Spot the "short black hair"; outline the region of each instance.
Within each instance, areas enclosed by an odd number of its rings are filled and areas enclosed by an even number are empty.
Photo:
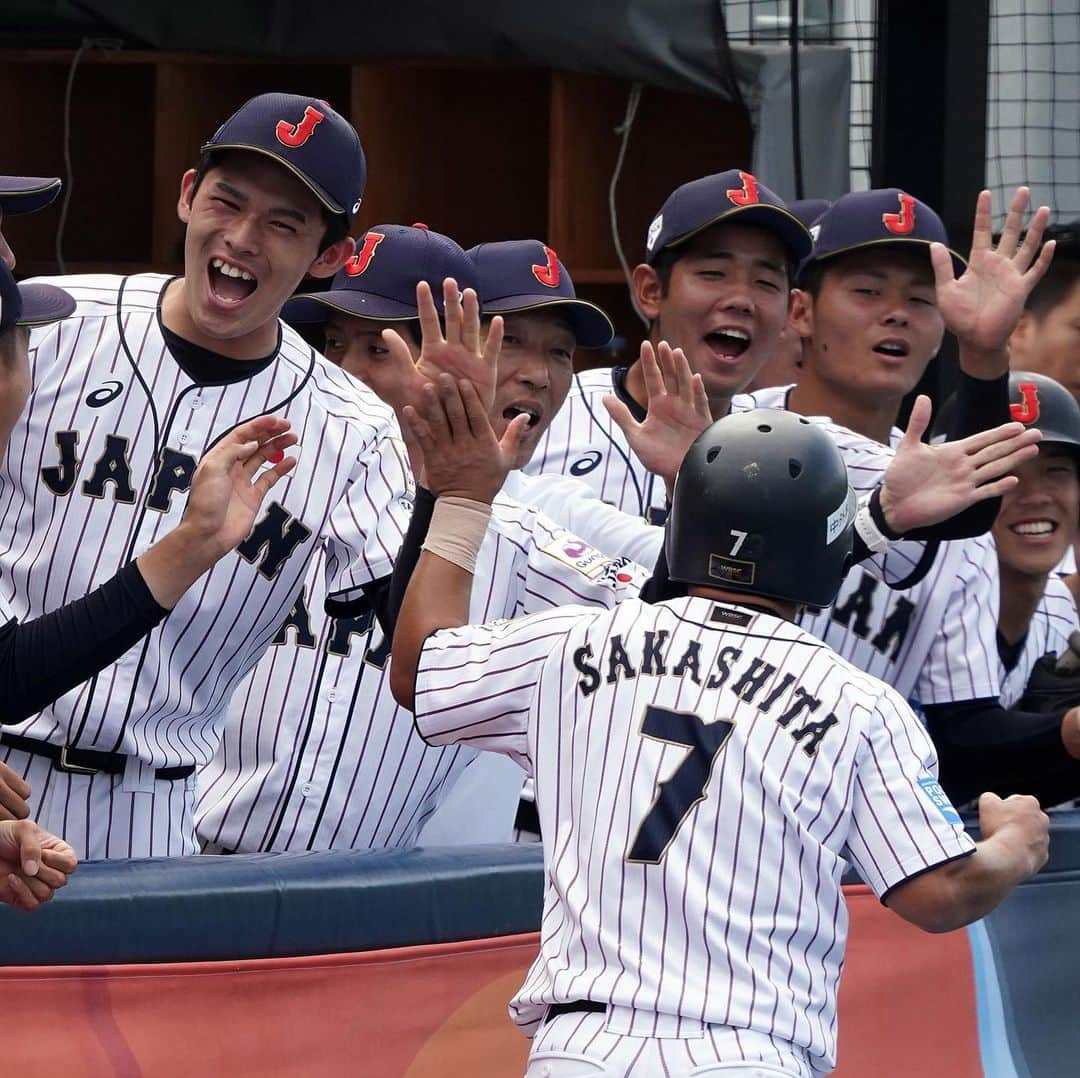
[[[661,296],[667,297],[674,265],[683,257],[695,236],[678,244],[665,247],[660,251],[652,264],[661,284]],[[762,232],[776,237],[785,248],[785,267],[789,286],[794,286],[797,264],[783,240],[771,230],[758,224],[741,223],[736,219],[730,222],[722,221],[715,223],[720,224],[730,223],[738,224],[742,227],[755,228]]]
[[[319,246],[320,255],[330,247],[344,239],[349,233],[349,223],[344,214],[335,214],[320,203],[320,208],[324,224],[324,233]],[[210,169],[218,164],[223,153],[235,151],[207,151],[202,154],[197,165],[191,196],[193,201],[200,186]]]
[[[18,346],[18,341],[21,335],[28,335],[29,328],[15,323],[0,333],[0,369],[6,370],[15,366],[15,358]]]
[[[1080,257],[1056,251],[1053,259],[1045,275],[1033,288],[1025,303],[1026,309],[1041,320],[1052,310],[1066,300],[1080,280]]]

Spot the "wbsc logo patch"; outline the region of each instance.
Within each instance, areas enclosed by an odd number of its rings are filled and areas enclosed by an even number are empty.
[[[931,776],[926,776],[918,780],[918,784],[927,798],[938,810],[943,818],[950,824],[961,825],[962,820],[937,780]]]

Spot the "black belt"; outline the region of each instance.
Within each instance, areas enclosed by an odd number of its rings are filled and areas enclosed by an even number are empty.
[[[579,1000],[549,1005],[544,1021],[548,1021],[556,1017],[562,1015],[576,1013],[607,1012],[608,1004],[592,1000]]]
[[[89,775],[99,773],[120,774],[124,772],[128,758],[125,754],[71,747],[4,732],[0,737],[0,744],[31,754],[49,758],[56,769],[63,772]],[[165,781],[184,780],[195,772],[195,765],[157,768],[154,773],[155,779]]]
[[[541,837],[541,828],[538,813],[535,801],[524,798],[520,798],[513,827],[518,831],[525,832]]]

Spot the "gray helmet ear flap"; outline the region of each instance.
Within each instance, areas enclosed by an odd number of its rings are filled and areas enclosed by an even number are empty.
[[[852,559],[853,526],[856,503],[839,450],[821,426],[787,411],[761,409],[723,417],[701,434],[687,454],[676,481],[664,540],[670,580],[756,594],[818,607],[831,605]]]

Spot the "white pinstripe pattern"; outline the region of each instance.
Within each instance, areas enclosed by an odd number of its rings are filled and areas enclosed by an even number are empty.
[[[1048,579],[1046,590],[1031,620],[1020,656],[1012,671],[1006,673],[1001,663],[1002,684],[1000,698],[1003,707],[1011,707],[1022,697],[1032,670],[1042,656],[1049,653],[1059,655],[1067,648],[1070,633],[1079,628],[1076,604],[1070,591],[1061,578],[1051,573]]]
[[[589,998],[627,1009],[626,1022],[607,1021],[608,1032],[643,1036],[685,1036],[701,1023],[756,1030],[803,1049],[816,1067],[831,1066],[835,1052],[835,995],[847,925],[839,882],[847,859],[853,861],[878,895],[919,871],[973,850],[973,842],[935,806],[917,782],[937,770],[932,745],[908,706],[893,690],[851,666],[797,627],[764,613],[749,614],[744,628],[711,621],[717,608],[742,617],[740,610],[689,597],[652,606],[631,599],[607,614],[572,607],[513,621],[438,632],[424,646],[418,670],[416,712],[419,729],[434,743],[471,745],[508,754],[534,775],[545,848],[546,891],[540,954],[510,1009],[519,1025],[533,1029],[551,1003]],[[734,724],[704,783],[704,797],[690,808],[656,865],[624,859],[658,793],[691,755],[686,748],[640,735],[648,706]],[[645,633],[670,633],[662,652],[666,673],[658,677],[646,672]],[[814,710],[780,720],[801,698],[803,692],[820,701]],[[617,635],[634,674],[614,658]],[[830,719],[816,742],[812,722]],[[770,664],[752,689],[749,673]]]
[[[65,278],[59,281],[80,303],[74,317],[31,335],[33,390],[0,472],[0,601],[6,615],[23,619],[39,615],[91,590],[174,526],[183,514],[187,493],[175,490],[163,511],[146,506],[159,453],[168,448],[196,458],[237,423],[268,410],[290,419],[302,445],[295,471],[276,487],[263,512],[275,504],[310,531],[269,578],[258,571],[262,553],[251,562],[236,554],[227,556],[193,586],[150,637],[96,677],[14,729],[26,736],[121,752],[158,767],[205,763],[215,750],[228,697],[271,640],[299,589],[317,544],[327,544],[327,588],[342,597],[355,595],[363,581],[389,573],[409,511],[404,462],[392,439],[396,427],[386,406],[312,351],[285,326],[275,362],[244,380],[224,385],[198,385],[175,363],[161,336],[156,307],[167,277],[148,274],[125,279],[103,276]],[[120,472],[109,473],[97,498],[84,492],[108,436],[124,438],[130,474],[130,495]],[[41,471],[59,463],[58,437],[67,430],[77,436],[78,471],[67,490],[50,490]],[[132,847],[145,855],[171,852],[173,840],[164,828]],[[84,856],[103,856],[120,841],[111,836],[106,846],[90,845]],[[111,385],[120,389],[102,404],[94,393]],[[190,828],[189,815],[176,826]]]
[[[290,630],[282,644],[272,646],[235,696],[219,753],[200,773],[197,824],[200,839],[209,850],[242,851],[412,846],[421,828],[474,755],[475,749],[428,747],[414,732],[412,716],[395,705],[388,686],[388,672],[364,658],[368,647],[381,641],[378,629],[354,639],[348,656],[327,653],[327,642],[335,635],[332,620],[321,615],[320,574],[315,569],[307,581],[307,603],[314,646],[298,646],[298,634]],[[637,566],[616,566],[605,558],[587,574],[569,562],[589,559],[583,552],[570,559],[559,552],[581,544],[538,512],[501,496],[495,503],[493,523],[479,553],[472,616],[479,622],[578,601],[605,607],[638,592],[646,574]],[[462,831],[467,834],[469,819],[461,819]]]

